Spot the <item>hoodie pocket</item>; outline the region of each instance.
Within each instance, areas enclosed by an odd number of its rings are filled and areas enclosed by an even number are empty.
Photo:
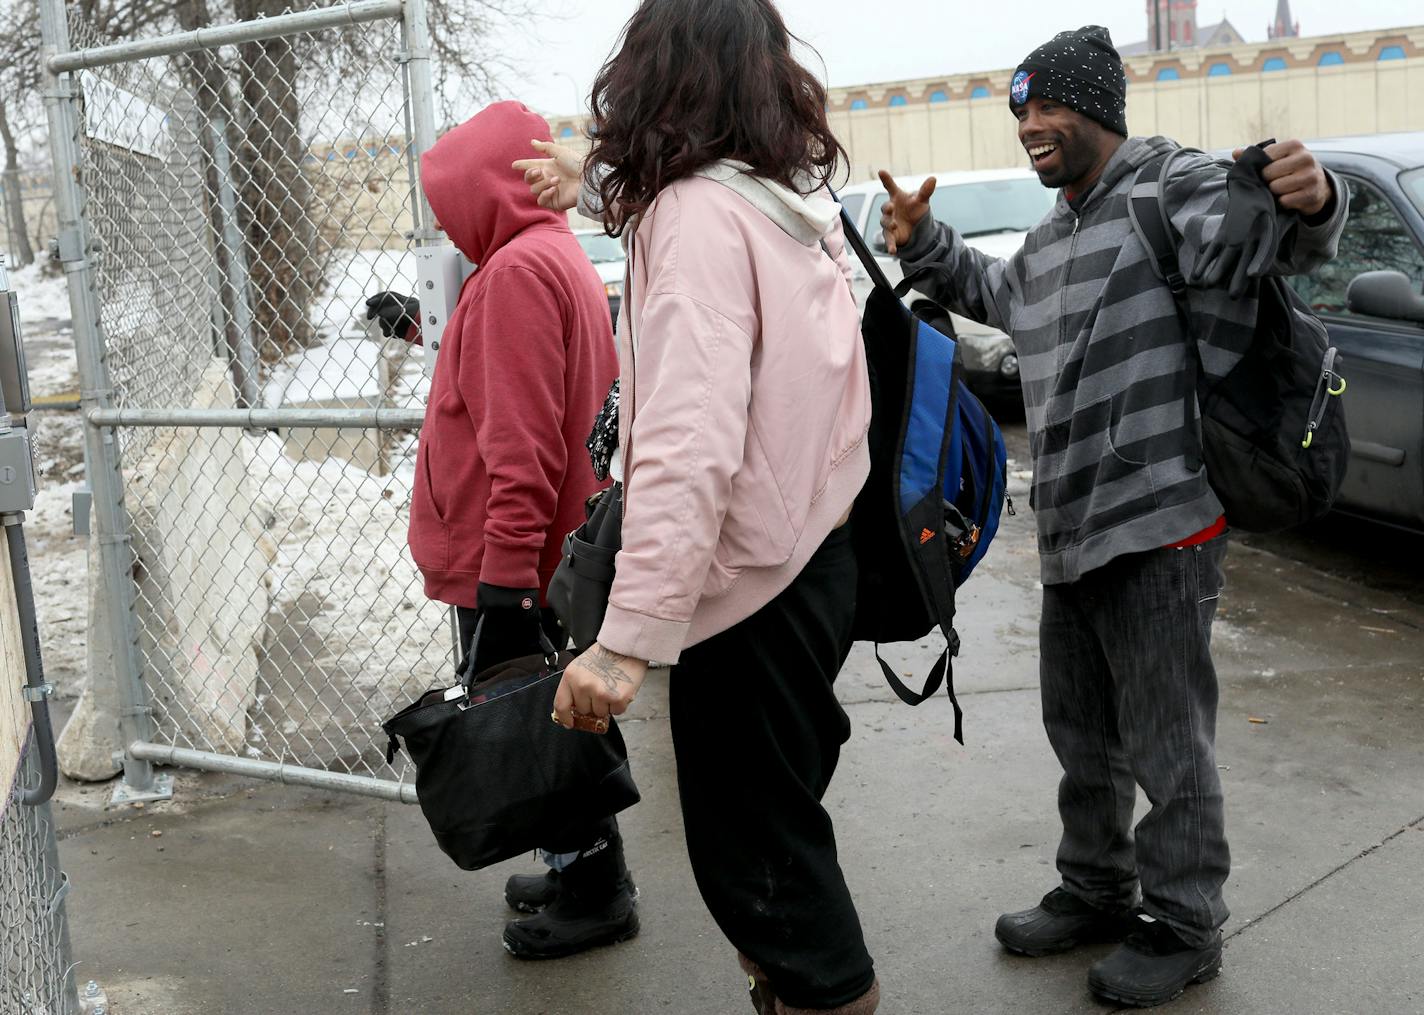
[[[412,557],[418,568],[424,572],[442,572],[450,569],[450,532],[438,509],[430,479],[427,449],[423,444],[418,453],[414,488],[411,502],[408,541]]]
[[[1055,530],[1076,530],[1086,522],[1090,513],[1106,514],[1135,505],[1151,511],[1156,505],[1156,492],[1150,463],[1127,458],[1115,445],[1114,430],[1120,421],[1112,397],[1106,397],[1076,409],[1068,419],[1046,426],[1040,438],[1037,460],[1042,478],[1035,476],[1034,503],[1048,502],[1056,519]]]

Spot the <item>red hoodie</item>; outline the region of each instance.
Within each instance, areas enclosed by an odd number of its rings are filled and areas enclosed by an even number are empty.
[[[560,557],[562,538],[584,520],[584,500],[599,489],[584,444],[618,367],[607,302],[601,282],[561,214],[539,207],[511,163],[530,154],[530,139],[550,139],[546,121],[517,102],[494,104],[442,137],[421,160],[422,185],[436,219],[452,242],[479,268],[466,282],[444,334],[419,443],[408,540],[429,597],[456,606],[477,607],[477,583],[545,591]]]

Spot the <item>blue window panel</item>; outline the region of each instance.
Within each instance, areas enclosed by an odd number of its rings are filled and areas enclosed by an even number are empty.
[[[1156,80],[1161,81],[1173,81],[1180,80],[1180,72],[1175,68],[1161,68],[1156,75]]]
[[[1380,51],[1378,59],[1381,61],[1392,60],[1402,60],[1406,58],[1406,54],[1402,46],[1393,45],[1384,47]]]
[[[560,137],[573,137],[575,132],[573,128],[566,126],[560,131]]]
[[[1266,60],[1262,66],[1262,72],[1269,72],[1282,71],[1287,69],[1287,65],[1284,59],[1279,57],[1273,57]]]
[[[1318,66],[1322,67],[1342,65],[1344,62],[1342,54],[1338,51],[1331,50],[1322,53],[1318,61]]]
[[[891,98],[889,102],[889,107],[900,107],[908,105],[908,101],[906,97],[902,95],[896,95]]]
[[[1218,62],[1211,65],[1208,71],[1208,77],[1225,76],[1230,76],[1233,72],[1229,64],[1222,62]]]
[[[987,98],[991,96],[990,90],[986,87],[981,85],[974,88],[970,94],[969,98],[974,99]]]
[[[928,101],[931,103],[940,103],[949,101],[949,97],[944,90],[936,90],[930,94]]]
[[[850,109],[853,110],[863,110],[869,108],[865,99],[857,99],[851,102]]]

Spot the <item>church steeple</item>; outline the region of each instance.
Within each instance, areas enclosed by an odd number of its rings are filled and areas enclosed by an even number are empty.
[[[1268,27],[1268,38],[1273,39],[1298,37],[1300,33],[1300,27],[1298,22],[1293,21],[1291,14],[1289,0],[1278,0],[1274,23]]]

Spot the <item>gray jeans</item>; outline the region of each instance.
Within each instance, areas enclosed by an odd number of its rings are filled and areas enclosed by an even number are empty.
[[[1044,586],[1040,634],[1042,707],[1046,732],[1064,772],[1058,793],[1063,831],[1056,861],[1066,890],[1105,909],[1132,905],[1140,885],[1143,910],[1172,927],[1191,946],[1208,944],[1229,915],[1221,892],[1231,865],[1225,836],[1222,791],[1214,754],[1218,685],[1210,651],[1211,626],[1222,581],[1226,535],[1193,547],[1155,550],[1121,557],[1072,583]],[[1132,831],[1135,787],[1140,785],[1152,807]]]

